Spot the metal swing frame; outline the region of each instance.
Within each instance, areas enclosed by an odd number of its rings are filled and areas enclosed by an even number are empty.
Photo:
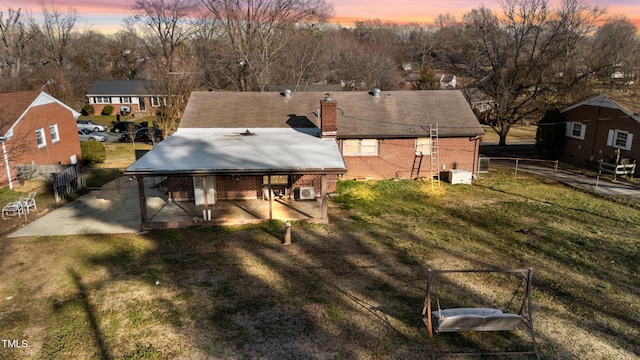
[[[436,359],[437,355],[435,347],[434,332],[483,331],[504,331],[513,330],[517,324],[512,321],[514,317],[518,317],[517,323],[523,322],[528,329],[531,339],[533,349],[529,351],[501,352],[451,353],[444,353],[439,355],[448,355],[459,356],[466,355],[470,356],[485,355],[535,355],[536,359],[540,359],[535,337],[531,304],[532,268],[524,269],[493,269],[471,270],[439,270],[429,269],[427,273],[427,288],[424,306],[422,312],[422,320],[428,329],[430,338],[432,359]],[[525,281],[525,287],[523,299],[518,314],[503,314],[498,310],[497,326],[473,326],[457,330],[457,328],[450,328],[440,331],[439,327],[441,324],[440,319],[434,319],[432,308],[432,296],[435,291],[435,281],[438,276],[447,273],[514,273],[522,275]],[[454,309],[459,311],[458,317],[465,321],[464,311],[483,310],[495,310],[493,309],[479,308],[481,309]],[[479,316],[474,314],[468,316],[476,321]],[[438,313],[442,312],[438,299]],[[500,317],[507,318],[506,323],[501,321]],[[485,319],[481,317],[480,322],[484,324]]]

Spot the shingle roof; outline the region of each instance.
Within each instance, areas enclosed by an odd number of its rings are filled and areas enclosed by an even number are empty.
[[[563,113],[581,106],[589,106],[616,109],[621,111],[637,121],[640,122],[640,116],[638,116],[640,109],[640,96],[636,94],[631,93],[629,94],[614,94],[607,96],[602,94],[591,98],[579,103],[560,110]]]
[[[9,130],[40,94],[40,91],[21,91],[23,92],[0,93],[0,136],[6,135]]]
[[[152,80],[141,80],[137,79],[135,80],[97,80],[87,93],[87,96],[147,96],[158,95],[154,90]]]
[[[428,136],[429,125],[438,125],[440,137],[464,137],[484,134],[483,130],[462,93],[454,90],[382,91],[378,98],[367,92],[337,92],[330,94],[337,103],[337,138],[395,138]],[[316,115],[326,94],[322,92],[292,92],[289,98],[275,92],[192,92],[180,125],[181,128],[253,128],[318,127],[320,122]]]

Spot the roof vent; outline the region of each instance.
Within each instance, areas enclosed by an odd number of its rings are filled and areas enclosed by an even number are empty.
[[[380,96],[380,89],[378,88],[374,88],[373,91],[373,95],[376,99],[377,98]]]
[[[244,132],[240,133],[240,135],[245,136],[251,136],[255,135],[255,134],[251,132],[248,129]]]
[[[284,97],[286,98],[290,98],[291,96],[291,90],[289,89],[285,89],[283,92]]]
[[[325,95],[325,99],[323,100],[328,101],[332,101],[332,98],[330,93],[326,93]]]

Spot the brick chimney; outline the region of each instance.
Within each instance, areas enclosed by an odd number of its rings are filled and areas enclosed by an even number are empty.
[[[321,133],[321,137],[336,137],[337,132],[337,128],[336,115],[337,104],[332,98],[330,94],[326,94],[325,99],[320,102],[321,107],[320,110]]]

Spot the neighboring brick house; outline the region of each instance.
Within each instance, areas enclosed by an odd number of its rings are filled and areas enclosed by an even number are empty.
[[[45,92],[35,91],[24,91],[26,92],[0,93],[0,141],[2,148],[2,165],[0,169],[0,186],[6,186],[13,187],[15,180],[19,179],[18,166],[23,165],[63,165],[74,164],[81,160],[81,153],[76,122],[79,113]]]
[[[600,95],[561,110],[562,117],[566,124],[566,140],[563,153],[563,161],[575,163],[596,163],[602,160],[606,163],[610,163],[618,161],[631,162],[640,159],[640,147],[634,139],[634,135],[640,134],[640,96],[632,93],[623,93],[606,96]]]
[[[167,105],[167,95],[154,88],[154,82],[150,80],[145,80],[136,79],[132,80],[97,80],[86,95],[88,99],[88,103],[93,106],[96,114],[101,114],[105,106],[110,105],[114,107],[113,114],[119,113],[143,116],[154,115],[161,106]]]

